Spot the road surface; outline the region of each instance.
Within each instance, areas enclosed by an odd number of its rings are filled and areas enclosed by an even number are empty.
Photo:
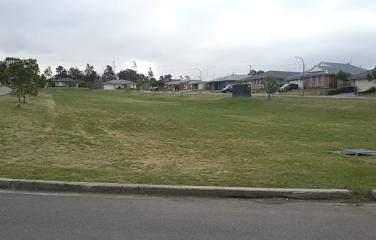
[[[100,240],[125,239],[224,239],[329,239],[353,239],[372,240],[376,239],[376,204],[364,204],[360,206],[340,203],[316,202],[292,202],[285,200],[247,200],[225,199],[180,198],[108,195],[35,193],[0,191],[0,239],[9,240],[18,239],[39,240],[80,239]]]

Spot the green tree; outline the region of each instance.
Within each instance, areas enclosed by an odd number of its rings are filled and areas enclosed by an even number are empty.
[[[367,77],[369,81],[376,80],[376,66],[371,72],[367,74]]]
[[[150,66],[148,73],[148,79],[151,80],[152,80],[153,77],[154,79],[154,74],[151,67]]]
[[[83,74],[81,70],[75,67],[71,67],[68,72],[68,77],[69,77],[76,80],[80,80],[84,78]]]
[[[172,75],[170,74],[166,74],[168,75],[164,75],[160,76],[159,80],[165,83],[171,81],[172,79]]]
[[[6,85],[8,81],[7,80],[5,76],[6,66],[6,65],[5,61],[1,61],[0,59],[0,85]]]
[[[56,72],[55,79],[59,79],[68,77],[68,73],[66,69],[62,66],[58,66],[56,69]]]
[[[41,77],[44,77],[45,82],[49,85],[47,86],[52,86],[52,81],[53,73],[50,66],[48,66],[44,71]]]
[[[115,74],[111,66],[109,65],[107,65],[102,75],[103,82],[104,81],[108,81],[112,80],[116,78]]]
[[[268,100],[270,100],[271,94],[274,94],[279,88],[279,83],[278,79],[277,79],[273,77],[268,77],[264,79],[264,87],[268,96]]]
[[[85,69],[84,71],[84,75],[85,81],[89,82],[93,82],[98,78],[98,74],[97,73],[94,69],[94,67],[89,64],[87,64]]]
[[[348,82],[349,81],[349,77],[351,76],[350,74],[345,72],[341,70],[339,70],[335,76],[336,81],[337,80],[341,80],[345,82]]]
[[[7,85],[11,88],[11,94],[18,96],[18,106],[22,105],[21,104],[21,98],[23,98],[23,102],[26,103],[26,95],[38,95],[38,87],[39,89],[41,79],[39,75],[39,67],[35,59],[29,59],[9,58],[5,58],[6,66],[5,74],[9,81]]]
[[[135,82],[137,82],[139,78],[139,76],[135,70],[129,69],[125,69],[127,70],[121,70],[117,75],[119,79],[127,80]]]

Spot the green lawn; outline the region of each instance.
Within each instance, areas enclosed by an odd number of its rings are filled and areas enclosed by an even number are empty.
[[[29,98],[29,102],[20,109],[16,108],[16,97],[0,96],[0,177],[59,180],[76,180],[133,183],[276,187],[349,188],[362,193],[376,187],[376,157],[353,157],[331,154],[327,151],[355,147],[376,149],[376,101],[368,100],[304,99],[275,98],[270,101],[260,97],[244,98],[233,98],[224,96],[151,94],[103,91],[56,89],[42,91],[38,97]]]

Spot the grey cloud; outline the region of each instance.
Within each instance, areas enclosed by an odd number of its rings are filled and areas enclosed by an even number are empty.
[[[260,46],[251,44],[237,44],[235,40],[252,35],[251,40],[260,36],[258,32],[252,32],[255,26],[262,26],[268,17],[274,19],[265,12],[265,19],[254,21],[247,21],[247,14],[244,21],[236,22],[236,26],[244,30],[244,34],[233,35],[234,43],[218,44],[221,40],[213,29],[218,29],[225,34],[232,34],[232,30],[221,26],[220,19],[246,12],[251,17],[256,11],[268,11],[265,7],[258,9],[258,1],[216,1],[212,0],[174,1],[170,0],[156,1],[149,0],[137,1],[93,1],[83,0],[79,1],[3,0],[1,4],[0,27],[0,57],[11,56],[33,57],[38,59],[42,66],[51,65],[79,66],[83,67],[87,63],[93,64],[98,71],[102,71],[103,66],[115,60],[120,63],[135,60],[151,62],[158,67],[158,73],[171,73],[177,76],[181,74],[195,74],[193,67],[207,68],[219,75],[233,72],[246,73],[251,64],[260,69],[299,70],[299,64],[292,56],[303,55],[311,65],[321,60],[342,61],[351,61],[355,64],[371,67],[376,64],[376,55],[372,45],[376,41],[375,22],[364,22],[364,28],[361,24],[341,31],[335,29],[331,32],[320,33],[312,37],[299,38],[299,32],[294,36],[273,37]],[[326,1],[307,2],[290,0],[286,1],[273,0],[270,4],[274,4],[289,16],[314,7],[320,11],[316,5]],[[372,9],[376,4],[372,1],[357,1],[337,2],[336,10],[344,12],[356,9]],[[168,27],[178,24],[176,29],[168,31]],[[156,22],[160,18],[164,20],[159,26]],[[162,31],[165,24],[167,31]],[[278,29],[267,29],[272,32]],[[314,14],[306,17],[314,18]],[[333,12],[334,20],[337,13]]]

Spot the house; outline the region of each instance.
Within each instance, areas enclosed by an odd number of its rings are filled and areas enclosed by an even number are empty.
[[[207,86],[208,90],[220,90],[227,86],[227,85],[231,85],[237,83],[239,83],[247,77],[248,77],[248,75],[244,75],[232,74],[224,77],[218,78],[212,80],[207,82]]]
[[[249,75],[241,81],[244,83],[250,84],[253,90],[254,89],[263,89],[264,87],[264,80],[269,77],[271,77],[280,80],[281,84],[281,85],[286,82],[286,78],[290,77],[299,73],[295,72],[283,71],[267,71],[267,72],[252,74],[254,75]]]
[[[183,90],[188,91],[200,90],[204,90],[206,82],[199,80],[178,80],[174,79],[166,83],[165,84],[165,85],[169,91],[179,91]]]
[[[356,87],[356,91],[359,92],[363,92],[372,88],[372,87],[376,88],[376,79],[369,79],[369,75],[372,75],[373,71],[376,71],[374,70],[369,70],[371,71],[366,71],[357,75],[352,76],[350,79],[352,83],[353,86]]]
[[[136,89],[137,87],[136,83],[132,82],[133,81],[123,80],[119,80],[116,79],[112,80],[105,82],[102,83],[103,89],[106,90],[124,89],[126,88],[131,89]]]
[[[325,62],[321,62],[312,68],[305,72],[304,77],[304,82],[303,79],[303,74],[301,73],[292,76],[285,79],[290,83],[294,83],[298,84],[301,89],[303,87],[308,89],[311,88],[321,88],[325,89],[332,88],[336,88],[343,82],[337,82],[335,79],[335,75],[341,70],[346,73],[350,74],[350,76],[357,75],[368,70],[349,64]]]
[[[73,87],[78,88],[81,83],[83,83],[83,81],[70,78],[60,78],[62,79],[57,79],[53,80],[55,88],[56,87]]]

